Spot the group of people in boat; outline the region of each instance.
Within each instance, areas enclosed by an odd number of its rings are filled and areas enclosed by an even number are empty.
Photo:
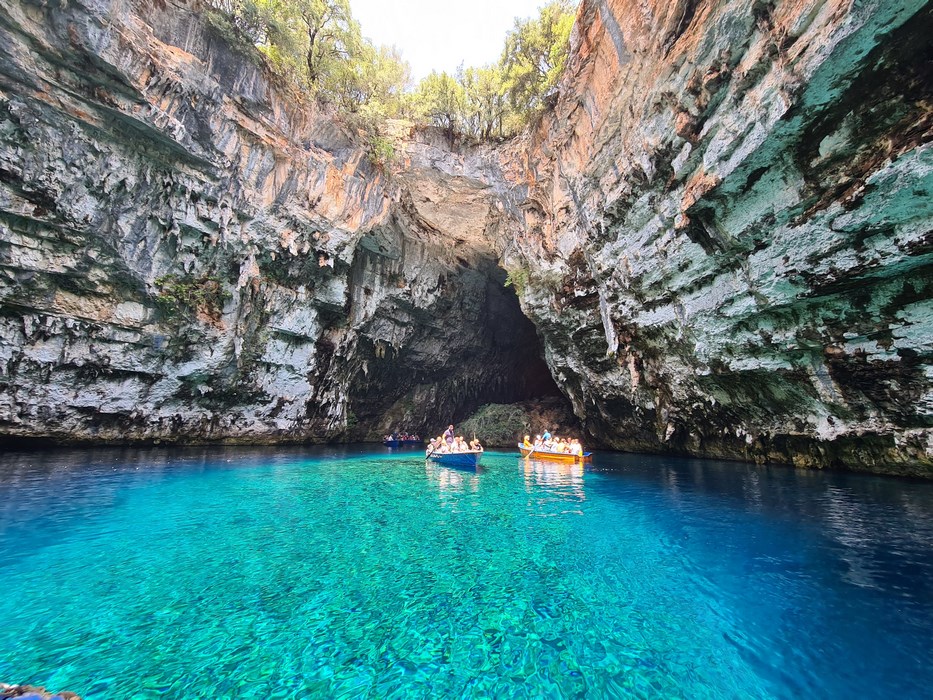
[[[405,432],[394,431],[391,435],[385,435],[383,439],[385,441],[421,442],[421,438],[416,434],[412,434]]]
[[[529,435],[525,435],[522,445],[526,449],[538,451],[543,451],[561,454],[570,454],[583,457],[584,451],[583,447],[578,438],[559,438],[546,429],[543,434],[537,435],[532,443]]]
[[[483,452],[483,447],[479,440],[475,438],[468,443],[462,435],[455,435],[454,427],[451,423],[446,431],[429,442],[426,452],[428,454],[436,453],[440,454],[470,452]]]

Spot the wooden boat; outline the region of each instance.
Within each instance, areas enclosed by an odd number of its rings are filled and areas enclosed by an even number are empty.
[[[415,440],[413,439],[399,439],[387,438],[383,440],[384,446],[394,448],[409,444],[411,446],[424,444],[424,441],[420,439]]]
[[[548,451],[543,448],[534,449],[526,447],[518,443],[518,447],[523,457],[530,457],[533,459],[539,459],[560,462],[569,464],[580,463],[591,460],[591,453],[586,452],[581,456],[568,453],[559,453]]]
[[[479,465],[482,451],[469,451],[465,452],[442,453],[434,452],[427,456],[427,459],[439,464],[446,466],[461,467],[475,467]]]

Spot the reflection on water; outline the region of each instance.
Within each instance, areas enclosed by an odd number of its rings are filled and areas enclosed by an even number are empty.
[[[933,482],[852,473],[798,469],[782,466],[767,466],[744,463],[604,453],[597,457],[595,470],[612,479],[635,480],[659,486],[658,496],[690,515],[701,505],[705,508],[696,514],[705,514],[712,498],[746,513],[754,513],[818,533],[832,553],[831,571],[843,581],[859,587],[881,590],[902,590],[903,594],[933,602]],[[909,585],[898,582],[903,575],[912,579]]]
[[[585,500],[584,483],[584,469],[582,464],[570,464],[526,457],[521,459],[525,480],[526,491],[530,492],[543,489],[548,493],[570,502],[581,501]]]
[[[479,476],[482,472],[482,467],[478,465],[474,467],[458,467],[441,465],[426,459],[425,472],[427,477],[442,493],[461,494],[469,492],[474,493],[478,492],[480,480]]]

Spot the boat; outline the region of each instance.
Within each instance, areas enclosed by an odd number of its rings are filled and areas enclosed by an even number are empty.
[[[568,453],[559,453],[546,450],[542,448],[528,448],[521,444],[517,445],[523,457],[530,457],[534,459],[539,459],[559,462],[571,464],[590,460],[592,453],[588,452],[584,452],[582,456]]]
[[[404,432],[403,434],[395,436],[390,435],[384,436],[383,443],[385,447],[396,448],[405,445],[411,446],[424,444],[424,441],[420,437],[411,436]]]
[[[480,459],[483,451],[469,451],[467,452],[461,452],[443,453],[433,452],[426,458],[434,462],[445,466],[462,467],[475,467],[479,465]]]

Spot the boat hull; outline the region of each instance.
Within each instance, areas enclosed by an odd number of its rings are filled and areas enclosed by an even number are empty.
[[[479,465],[482,452],[462,452],[460,453],[442,453],[444,454],[433,453],[426,458],[434,462],[445,466],[466,467],[475,467]]]
[[[538,449],[527,448],[520,444],[517,446],[523,457],[530,457],[533,459],[538,459],[552,461],[569,464],[577,463],[581,463],[590,459],[590,453],[584,453],[582,456],[565,453],[556,453]]]

